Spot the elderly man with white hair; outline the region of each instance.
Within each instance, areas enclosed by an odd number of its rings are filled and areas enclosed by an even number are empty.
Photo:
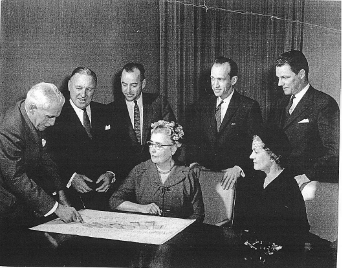
[[[42,132],[47,128],[54,125],[56,119],[59,115],[64,104],[65,100],[63,96],[54,84],[46,83],[40,83],[35,85],[28,91],[26,99],[19,102],[7,111],[0,126],[0,219],[0,226],[3,228],[13,229],[23,227],[27,227],[37,222],[37,218],[41,217],[48,216],[54,213],[65,222],[78,221],[82,221],[80,214],[73,208],[69,206],[64,194],[55,163],[50,158],[45,150],[46,142],[42,137]]]

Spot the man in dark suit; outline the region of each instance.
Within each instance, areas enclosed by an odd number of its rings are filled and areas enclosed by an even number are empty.
[[[7,111],[0,125],[0,247],[0,265],[14,265],[24,259],[24,256],[32,259],[31,252],[38,253],[32,249],[37,249],[36,240],[32,241],[27,228],[46,220],[47,216],[55,214],[65,222],[78,221],[83,221],[81,216],[74,208],[70,207],[65,197],[62,185],[57,172],[57,167],[46,152],[46,140],[42,138],[42,132],[47,128],[54,125],[56,117],[58,117],[64,103],[64,98],[55,85],[47,83],[39,83],[30,89],[25,100],[19,102]],[[30,262],[24,264],[31,266]]]
[[[159,120],[175,121],[176,119],[172,110],[166,98],[156,94],[142,93],[146,85],[145,72],[144,65],[137,63],[128,63],[123,68],[121,74],[121,86],[122,94],[115,96],[114,102],[108,104],[110,121],[111,121],[110,142],[114,147],[111,151],[116,154],[115,158],[120,162],[121,173],[121,177],[125,177],[132,168],[139,163],[150,158],[147,141],[149,141],[151,133],[151,124]]]
[[[95,91],[97,83],[97,76],[93,71],[85,67],[78,67],[72,73],[68,82],[68,88],[71,98],[67,100],[54,127],[49,130],[48,137],[50,144],[50,151],[56,160],[64,184],[68,189],[68,197],[73,204],[77,207],[83,207],[93,209],[108,210],[108,201],[110,196],[107,192],[115,179],[115,175],[111,170],[113,167],[106,156],[107,148],[104,142],[105,132],[108,126],[106,123],[106,106],[92,101],[93,95]]]
[[[333,98],[326,94],[313,88],[308,81],[309,66],[306,58],[301,51],[292,50],[284,53],[276,60],[276,75],[278,78],[278,86],[282,87],[285,95],[279,102],[270,121],[284,130],[290,141],[292,149],[289,165],[297,175],[296,178],[298,185],[302,188],[309,182],[313,180],[325,182],[338,182],[339,133],[339,108],[337,103]]]
[[[232,188],[239,177],[243,176],[248,169],[252,168],[249,162],[249,156],[251,149],[252,137],[262,125],[262,117],[260,108],[257,102],[238,93],[234,88],[238,78],[238,68],[236,63],[231,59],[224,57],[219,57],[215,61],[211,69],[211,84],[214,95],[204,98],[197,103],[195,109],[195,117],[191,128],[192,132],[187,152],[187,159],[189,163],[195,162],[204,167],[214,171],[224,171],[225,173],[221,182],[223,189],[227,189]]]

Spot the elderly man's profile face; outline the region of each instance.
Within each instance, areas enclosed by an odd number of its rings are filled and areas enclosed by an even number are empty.
[[[216,97],[221,97],[219,98],[224,99],[226,98],[231,94],[233,90],[232,86],[236,83],[237,79],[237,77],[235,76],[231,78],[230,76],[230,72],[231,68],[228,62],[223,64],[214,64],[211,69],[211,81],[212,89]]]
[[[90,103],[93,97],[96,88],[96,84],[92,76],[85,74],[75,73],[70,79],[68,84],[68,88],[70,92],[70,97],[75,106],[79,108],[79,109],[83,109],[87,107]]]
[[[43,131],[47,128],[54,125],[55,123],[56,118],[60,115],[62,107],[63,106],[61,106],[57,104],[53,104],[48,108],[46,109],[38,107],[33,108],[29,111],[31,115],[30,118],[32,122],[36,129],[40,131]]]
[[[122,71],[121,80],[121,84],[122,92],[124,95],[127,101],[132,101],[136,100],[140,97],[141,93],[145,86],[146,82],[146,80],[141,81],[140,70],[135,68],[134,70],[133,68],[133,72],[128,72],[125,70]]]

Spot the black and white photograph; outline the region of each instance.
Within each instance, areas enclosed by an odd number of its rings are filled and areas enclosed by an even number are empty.
[[[72,267],[189,268],[335,268],[342,266],[338,235],[340,161],[341,49],[341,0],[0,0],[0,267]]]

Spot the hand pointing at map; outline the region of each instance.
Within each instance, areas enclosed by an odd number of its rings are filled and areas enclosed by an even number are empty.
[[[75,208],[67,206],[60,204],[58,204],[58,206],[55,212],[56,215],[62,220],[67,223],[72,222],[79,222],[83,223],[83,218]]]

